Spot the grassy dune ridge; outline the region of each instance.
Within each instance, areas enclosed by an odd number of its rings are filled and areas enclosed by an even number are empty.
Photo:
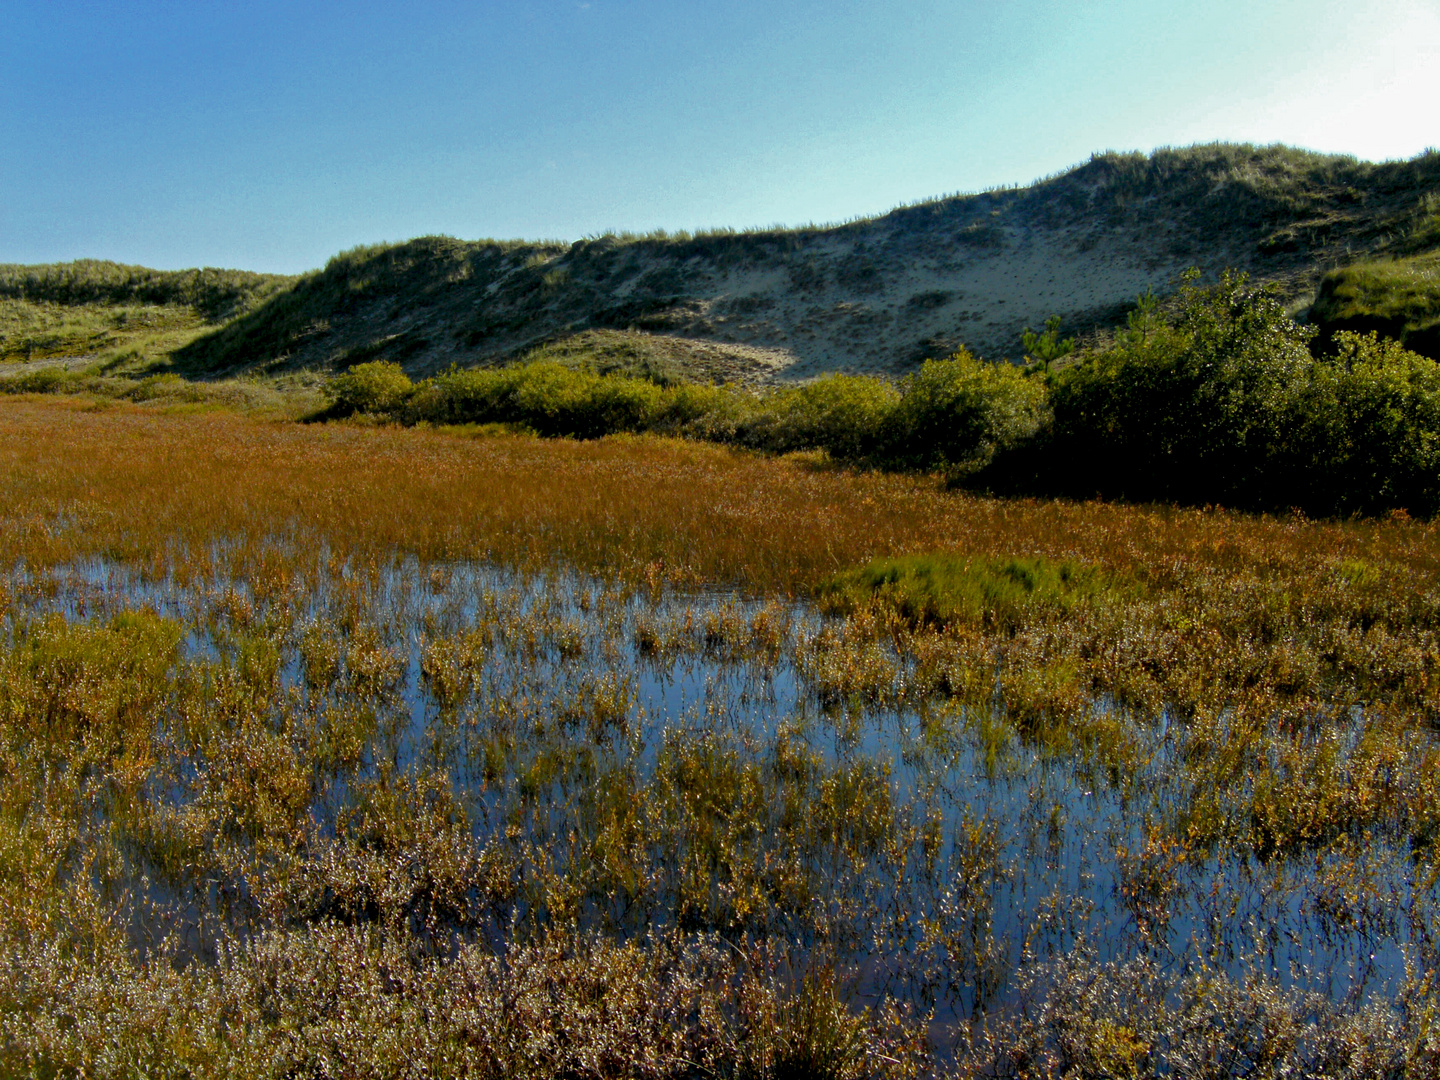
[[[101,322],[126,305],[198,321],[185,332],[110,355],[138,370],[158,363],[197,377],[334,371],[368,360],[394,360],[415,377],[448,368],[498,364],[582,334],[629,334],[632,343],[693,371],[759,383],[837,371],[893,375],[964,345],[987,358],[1017,357],[1021,330],[1059,314],[1066,334],[1099,335],[1121,323],[1136,294],[1195,265],[1212,277],[1231,267],[1274,285],[1289,308],[1304,309],[1325,274],[1350,263],[1421,256],[1435,248],[1440,157],[1430,152],[1407,162],[1371,163],[1274,146],[1215,144],[1137,154],[1106,153],[1030,186],[931,200],[840,225],[636,236],[606,234],[567,244],[426,237],[339,253],[322,269],[293,278],[209,269],[163,272],[90,261],[51,267],[0,267],[0,293],[14,329],[0,328],[4,356],[93,355],[108,349]],[[61,331],[61,307],[96,325]]]
[[[34,265],[0,265],[0,296],[10,299],[72,306],[97,304],[120,305],[175,306],[194,308],[211,322],[219,322],[253,307],[294,280],[289,276],[210,268],[173,271],[162,271],[99,260],[79,260],[64,264]]]
[[[1325,271],[1339,262],[1424,249],[1440,170],[1440,156],[1377,164],[1286,148],[1219,144],[1141,154],[1107,154],[1026,187],[934,200],[835,227],[596,237],[567,246],[428,238],[343,252],[285,296],[176,356],[187,371],[233,371],[258,364],[342,367],[356,359],[393,359],[413,374],[511,359],[538,345],[587,328],[629,328],[691,340],[776,349],[784,373],[803,377],[834,370],[894,373],[964,343],[986,358],[1015,357],[1021,329],[1060,313],[1068,332],[1088,333],[1116,325],[1136,292],[1196,265],[1212,276],[1231,266],[1275,284],[1288,302],[1303,307]]]
[[[0,265],[0,363],[82,359],[104,368],[146,368],[289,287],[292,277],[216,269],[163,271],[96,260],[80,260],[72,263],[34,266]]]

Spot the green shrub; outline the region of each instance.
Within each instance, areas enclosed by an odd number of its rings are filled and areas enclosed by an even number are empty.
[[[332,380],[328,389],[338,407],[348,411],[367,413],[386,413],[397,409],[406,402],[414,391],[414,384],[397,363],[386,361],[372,361],[356,365]]]
[[[1050,484],[1084,494],[1103,493],[1135,498],[1293,506],[1284,464],[1299,406],[1307,399],[1314,361],[1308,347],[1313,332],[1294,323],[1269,293],[1248,291],[1244,277],[1228,275],[1210,289],[1186,281],[1169,324],[1125,332],[1112,346],[1061,372],[1052,382],[1055,438],[1047,458]]]
[[[543,435],[593,438],[613,433],[646,431],[665,423],[680,424],[704,406],[705,395],[696,393],[674,396],[648,380],[626,376],[605,376],[586,369],[573,369],[552,361],[539,361],[498,369],[447,372],[420,385],[407,411],[412,418],[435,423],[521,423]]]
[[[1294,422],[1296,442],[1293,483],[1297,499],[1322,512],[1376,512],[1397,507],[1428,516],[1440,509],[1440,363],[1407,350],[1393,340],[1341,331],[1335,336],[1335,355],[1316,364],[1310,389]]]
[[[744,408],[742,395],[728,387],[709,384],[680,382],[664,388],[661,411],[656,420],[657,428],[673,433],[699,434],[701,425],[709,425],[713,431],[733,430],[734,423]]]
[[[510,418],[528,423],[543,434],[592,438],[618,432],[645,431],[660,414],[662,389],[647,380],[623,376],[603,376],[588,370],[572,370],[555,363],[541,362],[516,369],[517,378],[513,398],[516,415]]]
[[[462,370],[452,369],[419,384],[407,405],[406,414],[409,419],[438,424],[488,423],[499,421],[499,402],[502,392],[503,372],[490,369]]]
[[[1399,507],[1427,515],[1440,510],[1440,364],[1377,336],[1338,331],[1327,351],[1317,358],[1309,349],[1314,332],[1288,318],[1272,296],[1246,289],[1244,277],[1227,276],[1209,289],[1184,285],[1168,320],[1151,320],[1052,379],[1055,426],[1028,475],[1015,486],[1077,494],[1239,505],[1259,509],[1300,507],[1313,514],[1376,512]]]
[[[736,441],[748,446],[783,453],[797,450],[822,449],[842,460],[867,460],[884,451],[893,415],[901,397],[892,385],[880,379],[862,376],[827,375],[806,384],[775,390],[761,397],[737,430]]]
[[[43,368],[6,378],[0,378],[0,392],[17,394],[28,393],[44,394],[61,392],[74,380],[61,366]]]
[[[898,406],[892,411],[887,449],[888,455],[895,463],[924,468],[943,468],[956,478],[974,474],[989,465],[999,453],[1013,449],[1034,438],[1050,418],[1046,384],[1008,363],[984,363],[963,349],[946,360],[926,360],[918,372],[904,381]]]

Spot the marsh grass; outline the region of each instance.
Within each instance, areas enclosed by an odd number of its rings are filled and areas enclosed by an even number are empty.
[[[835,576],[818,589],[823,603],[835,610],[851,610],[877,599],[913,624],[947,626],[966,622],[1012,632],[1034,622],[1061,620],[1074,615],[1077,609],[1135,597],[1135,585],[1110,580],[1093,568],[1071,561],[1056,562],[1042,558],[994,560],[916,556],[880,561]]]
[[[639,1076],[1198,1075],[1432,1075],[1436,1062],[1438,571],[1435,525],[1408,520],[1317,522],[1228,512],[970,497],[931,477],[843,472],[820,463],[645,436],[577,442],[168,413],[122,400],[99,412],[74,399],[8,398],[0,412],[0,833],[0,1067],[19,1074]]]

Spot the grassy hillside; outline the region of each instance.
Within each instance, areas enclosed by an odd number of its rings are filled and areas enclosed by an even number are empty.
[[[1402,342],[1408,348],[1440,360],[1440,253],[1434,252],[1425,255],[1394,259],[1362,261],[1326,274],[1309,315],[1327,338],[1339,331],[1376,332]]]
[[[240,313],[289,284],[291,277],[215,268],[163,271],[99,260],[80,260],[71,263],[29,266],[0,265],[0,298],[75,306],[88,304],[170,306],[190,307],[210,321],[219,321]]]
[[[797,377],[829,370],[893,372],[964,343],[986,356],[1015,355],[1021,330],[1059,313],[1072,334],[1112,325],[1135,294],[1193,264],[1212,274],[1231,265],[1277,285],[1294,307],[1304,306],[1326,270],[1361,256],[1409,250],[1429,242],[1424,227],[1440,186],[1440,154],[1381,165],[1278,147],[1214,145],[1144,154],[1107,154],[1030,187],[936,200],[831,228],[592,238],[570,246],[472,243],[437,237],[347,252],[282,296],[183,352],[178,360],[192,372],[231,371],[256,365],[339,367],[367,359],[394,359],[413,373],[508,360],[538,345],[597,328],[771,350],[771,366]]]
[[[394,360],[413,375],[502,363],[543,350],[549,354],[751,383],[837,371],[893,375],[964,345],[989,358],[1019,358],[1021,332],[1059,314],[1065,335],[1101,334],[1122,321],[1133,298],[1150,286],[1162,291],[1188,266],[1212,276],[1231,266],[1275,285],[1292,311],[1308,306],[1327,272],[1359,262],[1420,256],[1440,244],[1440,153],[1378,164],[1284,148],[1218,144],[1141,155],[1108,153],[1031,186],[934,200],[833,227],[593,237],[570,245],[426,238],[347,251],[316,272],[292,280],[209,270],[167,274],[107,264],[8,269],[0,277],[0,302],[24,305],[2,345],[8,356],[118,349],[118,314],[132,304],[144,309],[126,317],[161,324],[143,356],[195,377],[344,369],[367,360]]]
[[[0,265],[0,361],[90,360],[108,367],[137,366],[168,358],[169,354],[227,321],[239,317],[290,285],[293,278],[231,270],[203,269],[163,271],[96,260],[83,260],[72,263],[34,266]]]

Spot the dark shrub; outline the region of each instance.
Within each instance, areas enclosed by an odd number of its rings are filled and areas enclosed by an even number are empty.
[[[1294,323],[1270,294],[1247,290],[1244,277],[1228,275],[1215,286],[1203,290],[1187,282],[1180,292],[1172,324],[1128,330],[1114,345],[1061,372],[1053,382],[1054,440],[1050,453],[1050,480],[1083,494],[1099,492],[1135,498],[1286,506],[1291,478],[1284,473],[1298,405],[1306,399],[1314,362],[1307,346],[1312,332]]]
[[[1294,420],[1296,500],[1321,513],[1376,512],[1399,507],[1428,517],[1440,509],[1440,363],[1405,349],[1399,343],[1375,336],[1340,332],[1335,335],[1335,356],[1316,363],[1311,388]]]

